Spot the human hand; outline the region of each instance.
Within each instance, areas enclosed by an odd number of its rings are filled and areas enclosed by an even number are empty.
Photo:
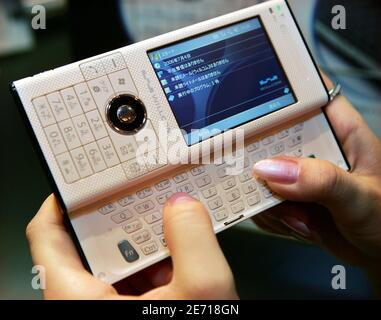
[[[54,196],[49,196],[37,214],[29,224],[26,231],[34,263],[45,267],[46,285],[43,296],[48,299],[238,299],[231,270],[218,244],[208,213],[203,205],[198,201],[185,194],[180,193],[173,196],[164,207],[164,225],[165,237],[172,257],[173,267],[168,259],[142,271],[120,282],[114,287],[99,280],[85,270],[69,234],[64,226],[63,217]]]
[[[284,235],[293,235],[316,243],[328,249],[340,258],[347,262],[361,266],[381,279],[381,275],[379,270],[381,258],[381,144],[362,118],[345,97],[339,96],[326,107],[326,112],[353,170],[349,173],[326,161],[315,159],[279,158],[261,161],[254,165],[254,175],[266,181],[272,190],[284,198],[295,202],[288,202],[254,218],[257,225],[268,231]],[[331,83],[326,79],[327,87],[332,87]],[[309,205],[305,203],[315,203],[319,205]]]

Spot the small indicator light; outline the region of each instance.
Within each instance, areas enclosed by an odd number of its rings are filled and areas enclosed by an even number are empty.
[[[282,8],[281,5],[278,4],[278,6],[277,4],[275,8],[277,12],[281,12]]]

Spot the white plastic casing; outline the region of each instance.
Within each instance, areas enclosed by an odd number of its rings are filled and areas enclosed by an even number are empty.
[[[172,128],[179,128],[177,123],[147,55],[147,51],[168,44],[256,16],[260,16],[292,87],[298,102],[288,107],[246,124],[242,126],[248,136],[259,133],[289,119],[325,105],[328,101],[328,96],[320,78],[291,15],[284,1],[274,0],[169,33],[101,55],[62,67],[22,80],[16,81],[14,85],[43,152],[67,210],[71,211],[137,183],[142,179],[127,180],[121,165],[117,166],[71,184],[66,183],[58,166],[38,117],[31,102],[34,98],[67,88],[86,81],[84,68],[98,66],[100,59],[106,58],[114,53],[122,53],[124,59],[138,92],[136,93],[146,106],[148,117],[156,130],[159,120],[166,120]],[[268,9],[273,8],[278,4],[282,5],[282,15],[272,15]],[[172,169],[165,166],[161,171],[155,171],[154,176]],[[98,107],[101,114],[105,112],[106,105]],[[189,149],[184,140],[183,148]],[[144,176],[144,180],[150,177]]]
[[[121,163],[71,183],[67,183],[50,145],[45,131],[46,127],[42,124],[33,104],[34,99],[64,90],[68,90],[77,85],[87,87],[91,92],[96,103],[96,109],[104,120],[107,102],[116,94],[127,93],[137,96],[146,106],[148,119],[157,133],[160,120],[166,120],[171,128],[179,128],[147,54],[147,51],[235,23],[259,16],[270,39],[291,86],[297,101],[295,104],[248,123],[242,126],[248,139],[262,138],[265,133],[274,134],[273,130],[280,130],[292,125],[294,121],[305,121],[305,136],[303,144],[305,154],[315,154],[347,169],[344,158],[326,119],[319,109],[328,103],[329,97],[310,55],[284,0],[273,0],[166,34],[110,52],[14,82],[14,88],[18,95],[58,190],[61,199],[70,219],[86,259],[93,273],[109,283],[113,283],[146,267],[168,256],[168,250],[162,250],[156,255],[143,258],[135,264],[126,264],[117,248],[118,241],[125,235],[121,228],[113,228],[111,221],[105,222],[97,212],[98,208],[142,187],[157,179],[171,177],[180,167],[168,165],[136,178],[129,178]],[[114,88],[109,96],[95,97],[92,88],[103,78],[110,82],[113,74],[123,71],[128,81],[128,89]],[[255,209],[243,213],[242,217],[245,219],[279,203],[281,199],[273,198],[265,201]],[[108,128],[105,120],[103,122],[112,141],[127,139]],[[238,220],[228,225],[221,223],[215,224],[215,232],[221,231],[239,222]],[[183,139],[182,148],[192,154],[195,147],[188,147]],[[281,10],[276,9],[279,4]],[[214,172],[211,166],[210,173]]]

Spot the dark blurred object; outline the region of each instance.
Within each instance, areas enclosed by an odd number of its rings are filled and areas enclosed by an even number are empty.
[[[24,52],[32,48],[33,44],[33,39],[29,24],[20,14],[22,11],[22,6],[20,1],[12,0],[0,0],[0,56]]]
[[[87,1],[69,0],[69,14],[72,39],[74,60],[79,60],[91,57],[97,54],[101,54],[124,46],[131,42],[123,28],[119,11],[118,0],[97,0]]]
[[[318,40],[328,48],[337,53],[351,65],[351,69],[346,72],[352,71],[352,75],[368,79],[378,86],[381,86],[381,19],[381,3],[377,0],[346,0],[340,3],[335,0],[320,0],[317,5],[315,30]],[[346,10],[346,22],[347,28],[342,30],[333,30],[331,25],[334,14],[332,14],[332,8],[339,4],[343,5]]]

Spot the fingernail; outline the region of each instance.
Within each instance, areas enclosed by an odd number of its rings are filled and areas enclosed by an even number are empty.
[[[295,232],[299,235],[305,238],[309,238],[311,235],[311,231],[304,222],[301,221],[293,217],[285,217],[280,219],[280,221],[290,229]]]
[[[194,198],[192,197],[187,193],[176,193],[170,197],[166,203],[172,206],[176,205],[180,203],[189,202],[194,201]]]
[[[156,287],[162,286],[168,284],[170,281],[172,276],[172,272],[166,268],[165,269],[161,269],[154,273],[152,277],[152,284]]]
[[[303,222],[293,217],[285,217],[280,219],[281,222],[292,231],[292,233],[296,234],[296,236],[299,236],[306,240],[308,240],[316,243],[320,243],[323,241],[322,240],[319,234],[312,230]]]
[[[299,171],[299,167],[297,162],[290,160],[266,159],[268,160],[263,160],[256,163],[253,168],[254,174],[263,179],[267,181],[285,184],[292,184],[296,182],[298,177]]]

